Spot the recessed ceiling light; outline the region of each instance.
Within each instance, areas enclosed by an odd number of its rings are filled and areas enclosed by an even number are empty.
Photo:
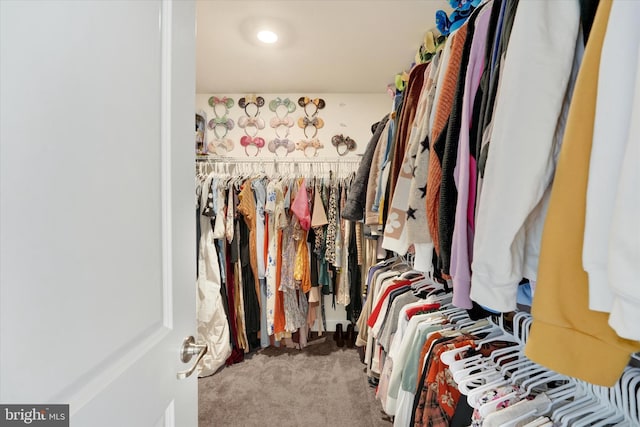
[[[272,31],[268,30],[262,30],[257,33],[257,37],[261,42],[269,44],[272,44],[278,41],[278,35]]]

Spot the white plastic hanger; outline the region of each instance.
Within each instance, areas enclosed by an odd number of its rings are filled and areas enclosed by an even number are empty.
[[[586,387],[582,383],[578,383],[578,387],[576,389],[574,400],[560,406],[554,410],[551,417],[555,422],[559,422],[561,420],[562,416],[572,411],[590,403],[594,398],[586,391]]]
[[[599,400],[595,398],[592,394],[586,404],[584,403],[573,408],[569,411],[560,416],[559,420],[561,427],[567,427],[572,426],[574,422],[582,418],[598,412],[603,410],[603,406]]]
[[[514,346],[506,347],[502,349],[495,350],[490,357],[494,364],[501,367],[504,361],[516,356],[520,355],[520,357],[524,357],[523,350],[522,346],[519,344]]]
[[[549,370],[547,368],[537,364],[534,361],[534,363],[516,371],[512,374],[511,379],[512,383],[516,384],[523,380],[525,380],[537,374],[543,374]]]
[[[494,369],[499,369],[501,373],[500,378],[490,382],[473,390],[470,391],[467,397],[468,403],[474,408],[479,409],[479,401],[483,394],[489,390],[498,388],[499,387],[510,384],[510,380],[505,377],[500,365],[503,359],[507,359],[517,355],[521,361],[524,356],[521,346],[515,346],[507,348],[496,350],[491,358],[494,363]],[[499,352],[501,354],[494,354]]]
[[[534,409],[530,411],[515,418],[514,419],[500,425],[500,427],[514,427],[520,424],[520,422],[532,417],[536,416],[538,413],[538,411]]]
[[[456,357],[460,354],[466,351],[472,347],[470,345],[466,345],[461,347],[450,350],[443,352],[440,356],[440,360],[444,363],[449,366],[454,362],[456,361]]]
[[[489,322],[485,319],[481,319],[483,320],[475,321],[471,320],[467,322],[462,322],[457,324],[456,327],[465,333],[472,334],[479,334],[485,332],[489,332],[493,329],[493,324]]]
[[[478,409],[479,413],[483,418],[487,416],[491,413],[498,411],[498,405],[509,400],[513,398],[517,398],[520,394],[520,390],[516,389],[511,392],[504,395],[494,400],[489,401],[481,405]]]
[[[535,420],[525,425],[524,427],[542,427],[549,423],[550,423],[550,421],[547,417],[541,416]]]
[[[473,374],[469,375],[459,382],[458,383],[458,388],[462,394],[469,395],[472,390],[482,387],[490,383],[502,381],[504,378],[497,370],[493,369],[489,369]]]
[[[517,397],[523,398],[529,395],[534,386],[543,384],[553,380],[556,376],[559,380],[562,376],[546,369],[546,368],[539,366],[533,366],[533,367],[522,372],[518,371],[514,374],[510,380],[512,385],[518,387],[518,389],[480,406],[479,410],[481,415],[485,417],[490,413],[495,411],[497,406],[501,403]],[[518,380],[529,377],[535,373],[540,373],[540,375],[526,380],[530,382],[529,387],[525,389],[525,383],[518,385]]]
[[[512,335],[505,332],[499,328],[495,328],[494,330],[490,332],[488,336],[483,339],[476,342],[475,345],[476,350],[478,350],[485,344],[495,341],[508,341],[512,342],[517,343],[517,342]]]
[[[592,426],[596,422],[600,421],[601,422],[610,419],[619,415],[619,411],[616,409],[611,407],[607,407],[607,405],[601,403],[595,406],[593,411],[590,416],[586,416],[578,414],[576,421],[570,425],[574,427],[583,427]]]
[[[638,408],[639,393],[638,388],[640,384],[640,369],[636,368],[627,368],[624,372],[620,380],[614,389],[615,399],[614,398],[615,407],[619,409],[617,416],[606,419],[594,424],[596,426],[602,427],[606,425],[627,426],[636,426],[640,425],[640,415]]]
[[[541,416],[549,411],[551,407],[551,403],[549,400],[546,405],[542,407],[538,407],[529,411],[528,412],[517,417],[507,422],[500,425],[500,427],[514,427],[519,425],[525,420],[529,418]]]
[[[476,354],[476,355],[466,358],[458,360],[449,365],[449,368],[456,383],[462,380],[467,376],[472,373],[479,370],[485,370],[494,367],[489,360],[480,354]]]
[[[553,381],[564,380],[568,378],[564,376],[553,371],[548,371],[548,370],[537,377],[528,379],[522,382],[521,386],[525,391],[524,396],[530,396],[535,387],[540,386],[544,384],[548,384]],[[547,392],[547,396],[549,397],[549,393],[552,389]]]
[[[453,323],[457,323],[463,320],[465,320],[469,319],[468,313],[464,310],[458,310],[458,311],[451,314],[447,316],[450,322]]]
[[[521,352],[518,359],[508,362],[502,365],[500,369],[503,376],[507,377],[509,373],[514,372],[520,369],[523,369],[534,364],[535,363],[530,360]]]

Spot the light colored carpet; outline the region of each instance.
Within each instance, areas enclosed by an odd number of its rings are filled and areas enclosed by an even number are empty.
[[[375,399],[374,389],[369,386],[363,365],[360,361],[356,349],[338,348],[330,334],[324,343],[318,343],[301,350],[269,348],[260,351],[238,364],[223,369],[213,376],[199,379],[199,427],[248,426],[302,426],[306,427],[327,426],[357,426],[388,427],[392,425],[381,410],[381,403]]]

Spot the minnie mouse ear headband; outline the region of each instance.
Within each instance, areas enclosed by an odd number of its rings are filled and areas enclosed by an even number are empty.
[[[232,108],[234,104],[234,100],[232,98],[224,97],[220,98],[215,96],[213,96],[209,98],[208,103],[213,109],[217,105],[223,104],[227,109],[228,109]]]
[[[298,122],[298,126],[303,129],[304,134],[306,138],[313,138],[317,136],[318,130],[324,126],[324,122],[321,118],[314,115],[310,118],[306,116],[299,118]]]
[[[275,138],[268,143],[268,150],[276,155],[276,157],[283,157],[288,156],[289,153],[293,152],[296,148],[295,143],[291,140],[287,138]],[[284,156],[282,156],[278,153],[284,153]]]
[[[310,157],[316,157],[318,154],[318,149],[324,148],[324,146],[316,137],[311,140],[302,140],[296,144],[296,149],[302,151],[305,157],[309,158]]]
[[[269,102],[269,109],[273,112],[275,113],[279,106],[285,106],[287,110],[287,114],[290,113],[294,112],[296,110],[296,106],[294,102],[293,102],[288,98],[282,99],[278,97]]]
[[[253,155],[254,157],[258,155],[263,147],[265,146],[265,140],[260,137],[254,137],[246,135],[240,139],[240,143],[244,148],[246,156],[250,157],[250,155],[247,147],[252,146],[256,147],[257,151]]]
[[[355,150],[357,146],[356,142],[350,137],[345,137],[341,134],[332,137],[331,142],[334,147],[336,147],[337,153],[341,156],[343,156],[349,152]],[[343,150],[340,148],[344,146]]]
[[[264,106],[265,102],[264,98],[260,96],[253,95],[249,95],[238,100],[238,106],[244,109],[247,116],[251,116],[247,111],[247,107],[253,104],[256,106],[256,112],[252,116],[257,116],[259,112],[259,108]]]
[[[223,151],[226,153],[230,153],[234,149],[234,145],[233,141],[229,138],[222,138],[209,142],[208,147],[208,151],[212,154],[221,155]]]
[[[325,108],[325,102],[323,99],[319,98],[312,99],[308,97],[300,97],[298,100],[298,104],[303,108],[307,116],[313,116],[317,114],[319,110]],[[307,108],[312,107],[310,106],[314,106],[314,110],[312,114],[309,114]]]
[[[312,99],[308,97],[300,97],[298,100],[298,104],[303,108],[307,106],[307,104],[312,103],[318,108],[316,109],[323,109],[325,106],[325,102],[324,100],[320,98]]]

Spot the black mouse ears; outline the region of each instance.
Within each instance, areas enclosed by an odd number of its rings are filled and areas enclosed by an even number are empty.
[[[241,108],[245,108],[247,105],[254,104],[258,107],[261,107],[265,105],[265,101],[263,97],[254,95],[248,95],[248,96],[240,98],[238,101],[238,106]]]
[[[300,97],[298,100],[298,105],[304,108],[305,108],[310,104],[314,104],[316,108],[316,111],[325,108],[325,102],[323,99],[319,98],[312,99],[308,97]]]

